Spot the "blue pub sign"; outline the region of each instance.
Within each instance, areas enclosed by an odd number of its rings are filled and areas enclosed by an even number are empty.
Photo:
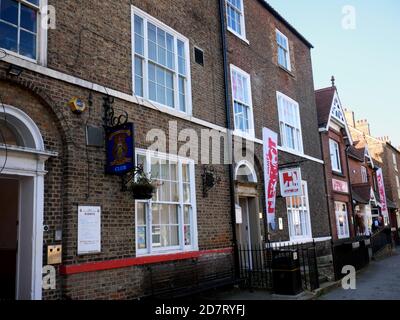
[[[123,175],[134,168],[135,164],[134,132],[134,127],[133,123],[128,123],[113,127],[106,127],[106,148],[107,156],[106,173],[116,175]]]

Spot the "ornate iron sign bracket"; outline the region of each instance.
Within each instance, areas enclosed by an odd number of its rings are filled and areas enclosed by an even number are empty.
[[[113,127],[126,124],[128,121],[128,115],[126,111],[122,111],[124,112],[120,115],[115,117],[115,113],[113,105],[114,103],[114,97],[108,96],[104,97],[103,96],[104,103],[103,101],[104,114],[103,118],[104,126],[107,127]]]
[[[217,174],[214,167],[212,166],[203,166],[202,180],[203,184],[203,197],[207,197],[208,196],[208,192],[218,183],[219,183],[221,179]]]

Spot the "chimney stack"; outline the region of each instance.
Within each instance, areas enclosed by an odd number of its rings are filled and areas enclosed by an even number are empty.
[[[369,120],[363,119],[365,120],[357,120],[355,126],[355,128],[359,130],[365,134],[366,135],[370,135],[370,125],[368,121]]]
[[[351,127],[355,128],[355,116],[353,111],[349,109],[345,108],[344,111],[346,120],[348,125]]]
[[[377,139],[385,143],[387,143],[391,144],[391,140],[389,136],[385,136],[381,137],[378,137]]]

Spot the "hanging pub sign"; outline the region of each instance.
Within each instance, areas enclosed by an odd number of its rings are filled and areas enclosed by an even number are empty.
[[[275,221],[276,190],[278,179],[278,137],[276,133],[266,128],[263,128],[263,155],[264,173],[265,189],[266,201],[267,219],[268,225],[271,230],[276,230]]]
[[[280,184],[281,196],[284,197],[301,196],[302,194],[302,186],[301,182],[302,180],[301,172],[301,168],[297,167],[298,168],[291,168],[282,170],[281,169],[279,173],[280,179]]]
[[[134,131],[133,123],[128,123],[117,126],[106,128],[106,148],[107,156],[106,173],[111,174],[118,175],[122,175],[133,169],[135,165]]]

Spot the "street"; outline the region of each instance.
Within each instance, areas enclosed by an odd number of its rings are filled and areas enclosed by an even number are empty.
[[[356,290],[345,290],[340,287],[320,297],[319,300],[400,300],[400,254],[395,254],[394,256],[378,261],[372,261],[368,267],[357,275],[356,286]]]

